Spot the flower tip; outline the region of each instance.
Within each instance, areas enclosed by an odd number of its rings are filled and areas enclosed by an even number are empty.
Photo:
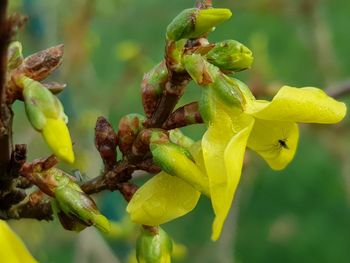
[[[75,160],[75,156],[72,147],[63,147],[65,148],[60,148],[56,153],[59,158],[66,162],[70,164],[73,164]]]
[[[54,119],[48,118],[46,123],[42,130],[42,134],[45,140],[48,145],[52,150],[57,157],[71,164],[73,163],[75,159],[70,136],[69,131],[65,123],[62,119]]]
[[[94,217],[95,225],[95,226],[104,233],[109,233],[111,230],[111,225],[108,219],[104,216],[100,214],[99,214]]]
[[[210,29],[227,20],[232,16],[232,12],[228,9],[222,8],[213,8],[209,9],[204,9],[199,11],[196,19],[195,26],[196,30],[205,32],[210,30]]]

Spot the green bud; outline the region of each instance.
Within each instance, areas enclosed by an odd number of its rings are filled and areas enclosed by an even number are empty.
[[[197,38],[211,31],[219,24],[229,19],[232,15],[231,11],[228,9],[213,8],[207,9],[192,8],[183,10],[167,27],[167,39],[175,41],[186,38],[186,39]]]
[[[199,191],[209,196],[208,182],[208,178],[202,173],[200,169],[195,162],[193,157],[188,150],[173,143],[169,142],[167,143],[151,143],[150,147],[153,157],[154,162],[159,166],[167,173],[173,176],[176,176],[183,179],[194,187]]]
[[[253,62],[253,56],[251,51],[245,46],[239,42],[234,40],[227,40],[216,44],[214,48],[209,51],[206,56],[207,60],[214,65],[224,70],[234,71],[235,72],[244,70],[250,68]]]
[[[163,230],[159,226],[158,233],[152,233],[147,229],[143,229],[137,241],[136,250],[136,256],[139,263],[171,263],[171,257],[173,245],[172,241],[168,234]]]
[[[185,48],[186,42],[187,44],[187,39],[182,39],[178,41],[169,41],[167,45],[167,60],[171,69],[172,70],[178,72],[183,71],[182,58]]]
[[[184,135],[180,129],[174,129],[169,132],[169,138],[171,142],[185,148],[189,148],[194,142],[191,138]]]
[[[41,83],[24,76],[22,76],[17,80],[17,84],[23,88],[23,94],[26,112],[29,120],[34,128],[38,130],[42,130],[46,123],[46,119],[49,118],[56,119],[61,118],[67,122],[67,118],[64,113],[62,105],[58,99],[46,88]]]
[[[147,117],[151,117],[155,110],[158,104],[160,98],[164,89],[164,86],[168,78],[168,71],[166,66],[165,61],[162,61],[153,68],[147,73],[144,75],[141,86],[142,96],[142,102],[145,113]]]
[[[23,61],[22,46],[20,42],[16,41],[10,44],[8,50],[8,65],[7,63],[8,70],[12,70],[16,68],[21,65]]]
[[[217,97],[224,103],[229,106],[233,106],[241,108],[244,100],[243,96],[238,84],[234,80],[230,78],[226,75],[222,73],[215,78],[214,82],[208,85],[209,88],[213,89],[214,92]]]
[[[73,221],[79,221],[82,225],[89,226],[94,225],[100,230],[104,232],[109,232],[110,226],[109,222],[99,211],[95,203],[89,196],[84,193],[81,189],[70,177],[70,176],[59,170],[55,168],[51,168],[51,169],[47,171],[55,179],[56,186],[53,190],[54,196],[58,210],[64,213],[68,218],[72,218]],[[76,227],[74,226],[73,230],[81,230],[81,227]]]

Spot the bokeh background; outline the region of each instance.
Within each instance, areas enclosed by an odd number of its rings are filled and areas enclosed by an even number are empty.
[[[220,242],[210,242],[211,224],[213,216],[209,200],[203,197],[196,209],[185,217],[164,225],[164,229],[180,244],[176,246],[176,262],[262,263],[327,262],[348,263],[350,256],[350,156],[349,117],[340,124],[331,126],[313,125],[301,126],[301,139],[295,159],[284,171],[274,172],[252,152],[247,155],[247,162],[234,205],[226,224]],[[11,9],[28,15],[30,19],[24,30],[19,33],[18,38],[23,43],[25,55],[61,43],[65,44],[64,64],[51,79],[67,83],[67,88],[60,97],[68,114],[77,157],[76,165],[63,167],[67,171],[81,170],[84,180],[98,175],[102,166],[93,144],[93,131],[96,118],[101,115],[106,116],[116,129],[120,117],[131,112],[142,113],[139,84],[145,71],[163,58],[165,28],[172,18],[183,9],[194,6],[194,0],[165,1],[159,0],[11,0]],[[350,0],[213,0],[215,6],[230,8],[234,14],[233,18],[218,28],[209,38],[213,42],[228,39],[235,39],[247,45],[255,53],[255,62],[251,70],[237,75],[240,79],[244,80],[259,97],[271,97],[281,85],[322,87],[331,91],[349,83],[350,73],[350,48],[349,20]],[[125,216],[125,202],[118,193],[101,193],[95,197],[103,213],[114,221],[112,234],[104,237],[92,228],[77,234],[63,230],[58,222],[39,222],[31,220],[10,223],[40,262],[54,263],[71,262],[134,262],[132,254],[138,229],[131,224]],[[15,142],[29,144],[29,158],[33,159],[50,153],[39,134],[33,131],[25,117],[22,103],[15,104]],[[191,84],[181,104],[198,99],[200,92],[199,88]],[[203,127],[188,127],[185,132],[198,140],[203,132]],[[344,95],[341,100],[350,102]]]

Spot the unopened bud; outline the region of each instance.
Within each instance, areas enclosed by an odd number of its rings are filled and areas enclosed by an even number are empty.
[[[128,114],[121,119],[119,123],[118,134],[118,141],[119,149],[120,149],[122,153],[126,154],[127,153],[131,150],[133,143],[139,133],[143,127],[143,124],[142,124],[145,119],[143,115],[137,114]]]
[[[165,84],[168,78],[168,73],[167,68],[164,61],[162,61],[153,68],[147,73],[144,75],[141,86],[142,96],[142,102],[144,109],[145,114],[148,118],[152,116],[158,104],[159,99],[163,92]]]
[[[208,182],[208,178],[202,173],[200,169],[195,162],[191,154],[188,150],[173,143],[170,142],[166,143],[151,143],[150,147],[153,157],[154,162],[158,165],[167,173],[173,176],[176,176],[181,178],[190,184],[194,187],[199,191],[209,196]]]
[[[40,132],[41,132],[48,145],[58,157],[70,163],[74,163],[74,155],[70,135],[66,123],[68,120],[64,112],[61,102],[45,87],[41,83],[24,76],[23,76],[16,80],[18,86],[23,87],[23,95],[27,116],[33,127]]]
[[[7,63],[8,70],[12,70],[16,68],[21,65],[23,61],[22,46],[20,42],[16,41],[10,44],[8,50],[8,65]]]
[[[188,39],[193,38],[197,38],[213,30],[214,27],[230,18],[232,14],[229,9],[224,9],[216,8],[204,9],[193,8],[184,10],[167,26],[167,39],[176,41],[184,38]]]
[[[206,56],[207,60],[214,65],[220,68],[220,69],[232,71],[236,72],[244,70],[250,68],[253,62],[253,56],[251,50],[239,42],[234,40],[228,40],[215,44],[215,47],[208,52]]]
[[[147,229],[143,229],[137,241],[136,250],[136,256],[139,263],[171,263],[172,245],[172,240],[165,231],[158,227],[156,234],[152,232]]]
[[[93,225],[99,229],[104,232],[109,232],[110,224],[106,217],[103,216],[99,211],[94,201],[88,195],[84,193],[81,189],[70,177],[60,170],[52,168],[44,173],[46,173],[53,175],[57,185],[53,191],[56,202],[58,209],[64,213],[68,218],[72,218],[73,222],[78,220],[82,225],[89,226]],[[81,230],[81,226],[74,224],[73,225],[72,229],[77,230]]]

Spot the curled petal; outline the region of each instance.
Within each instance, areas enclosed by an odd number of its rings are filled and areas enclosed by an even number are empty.
[[[240,178],[244,155],[247,142],[250,132],[254,122],[253,118],[243,114],[237,119],[240,123],[233,123],[233,119],[224,111],[220,109],[219,104],[217,104],[215,116],[209,124],[208,130],[203,137],[202,141],[202,145],[204,161],[209,180],[210,195],[216,217],[213,224],[212,240],[218,240],[225,220],[230,209],[234,194]],[[241,126],[243,128],[239,130],[234,129]]]
[[[137,190],[127,207],[127,211],[130,215],[132,221],[139,224],[143,224],[153,226],[162,224],[189,213],[196,205],[200,196],[200,192],[183,180],[175,176],[171,176],[164,172],[161,172],[149,180],[141,187]]]
[[[253,101],[246,107],[246,113],[254,116],[259,119],[281,121],[289,121],[307,123],[318,123],[327,124],[340,122],[346,116],[346,105],[328,96],[326,93],[319,89],[311,87],[299,88],[284,86],[279,91],[270,103],[265,101]]]
[[[294,122],[290,122],[268,121],[256,119],[255,123],[248,141],[248,147],[258,153],[269,165],[272,169],[279,170],[284,169],[290,162],[293,158],[295,154],[297,147],[299,135],[298,125]]]

